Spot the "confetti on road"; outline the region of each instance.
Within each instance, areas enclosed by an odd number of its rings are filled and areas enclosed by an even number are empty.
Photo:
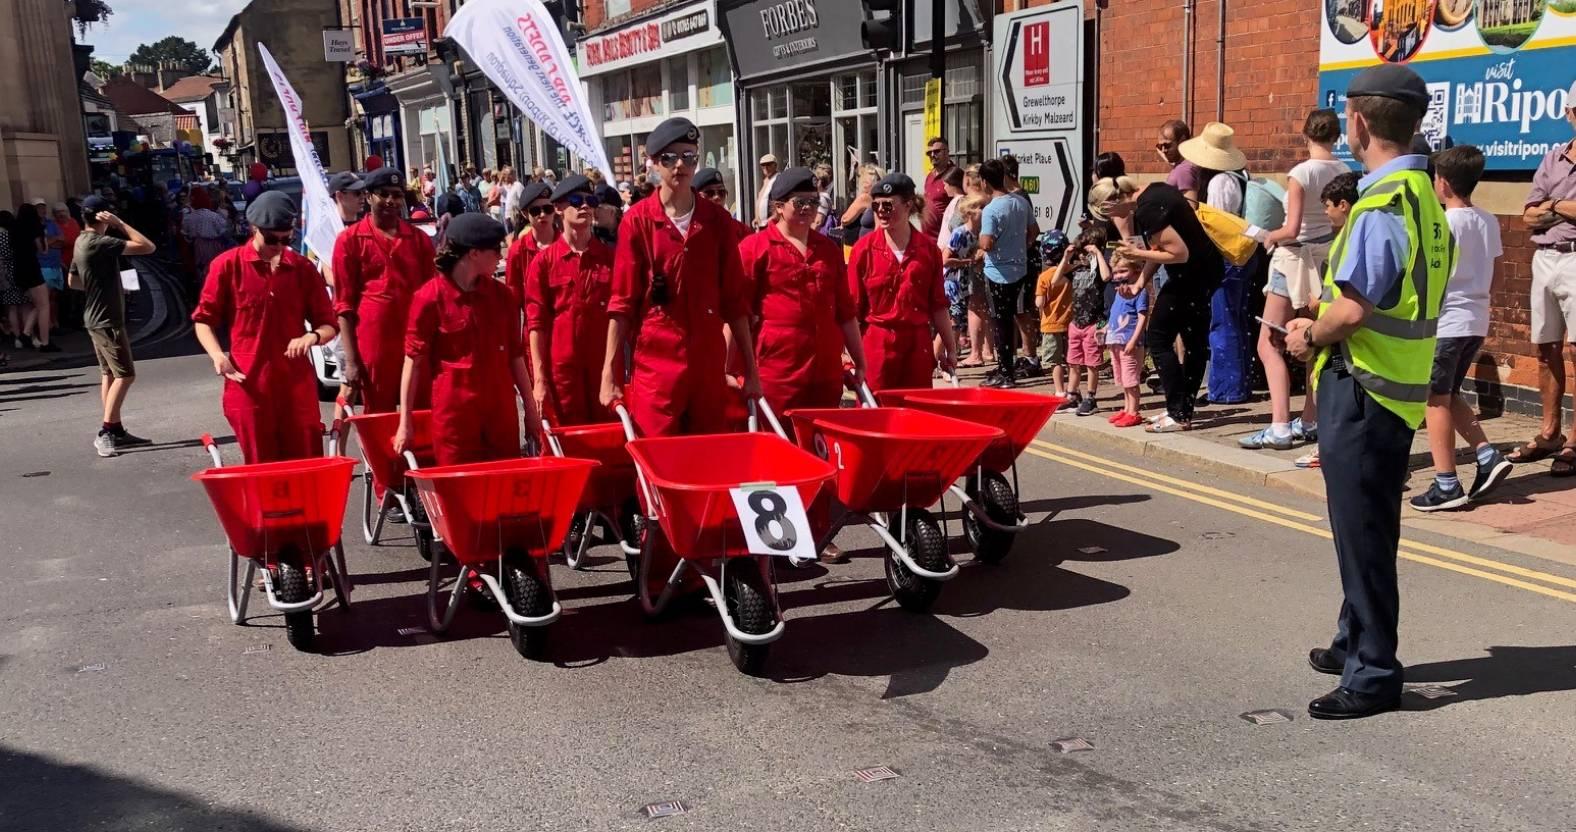
[[[1284,710],[1276,709],[1250,711],[1240,714],[1240,718],[1257,726],[1273,724],[1286,723],[1293,721],[1292,715]]]
[[[1051,747],[1060,753],[1069,753],[1095,750],[1091,741],[1081,737],[1073,737],[1055,740],[1051,743]]]
[[[856,770],[852,773],[860,783],[871,783],[886,780],[900,778],[900,774],[886,765],[872,768]]]
[[[1433,700],[1454,697],[1458,695],[1452,688],[1446,686],[1436,685],[1419,685],[1421,686],[1407,688],[1408,692],[1416,694],[1426,699]]]
[[[269,652],[271,649],[271,645],[267,644],[248,646],[243,652],[243,655],[249,655]]]
[[[668,801],[649,804],[641,808],[639,813],[643,815],[650,820],[686,814],[690,811],[690,807],[681,801]]]
[[[106,670],[107,665],[103,663],[95,663],[97,664],[92,664],[80,666],[77,670],[76,673],[95,672],[100,672]]]

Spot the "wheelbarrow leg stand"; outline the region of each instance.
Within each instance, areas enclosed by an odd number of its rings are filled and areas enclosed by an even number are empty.
[[[237,585],[238,565],[241,557],[231,548],[229,561],[227,589],[227,604],[233,624],[241,625],[245,624],[247,608],[257,567],[256,560],[247,559],[248,566],[244,578],[239,586]]]
[[[325,568],[328,573],[335,592],[337,603],[347,612],[351,607],[351,585],[348,576],[342,542],[334,546],[334,551],[326,555],[323,559]]]
[[[458,573],[445,612],[440,620],[437,610],[437,597],[441,578],[442,558],[435,556],[432,560],[429,572],[429,587],[427,593],[427,605],[428,623],[434,633],[444,633],[452,623],[460,603],[461,598],[467,588],[465,577],[465,567],[461,567]]]

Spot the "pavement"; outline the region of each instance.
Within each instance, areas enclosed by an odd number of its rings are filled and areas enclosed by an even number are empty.
[[[1237,442],[1270,424],[1268,397],[1260,393],[1249,403],[1201,407],[1189,432],[1178,434],[1148,434],[1142,427],[1115,428],[1105,418],[1121,407],[1121,395],[1107,377],[1102,383],[1099,414],[1082,418],[1069,411],[1054,416],[1047,433],[1070,447],[1091,451],[1112,450],[1149,460],[1177,465],[1255,492],[1263,499],[1305,498],[1322,503],[1326,496],[1320,471],[1295,467],[1295,460],[1316,448],[1312,443],[1287,451],[1242,449]],[[1576,478],[1559,479],[1549,476],[1550,460],[1516,466],[1510,478],[1485,500],[1456,511],[1425,513],[1406,508],[1403,522],[1407,526],[1576,565]],[[1505,413],[1485,415],[1481,422],[1490,442],[1507,452],[1538,434],[1540,423],[1527,416]],[[1411,477],[1404,500],[1428,490],[1435,473],[1425,431],[1418,432],[1413,443]],[[1458,472],[1469,484],[1475,470],[1475,458],[1458,440]],[[1164,401],[1146,390],[1142,405],[1145,416],[1163,411]],[[1048,393],[1051,384],[1044,378],[1022,384],[1024,389]],[[969,370],[960,376],[966,385],[982,381],[984,370]],[[1300,411],[1302,396],[1293,396],[1294,416]]]
[[[1404,711],[1347,724],[1310,721],[1304,706],[1335,682],[1306,668],[1305,652],[1328,639],[1340,598],[1321,502],[1295,491],[1258,489],[1158,452],[1075,441],[1061,416],[1020,461],[1023,503],[1032,523],[1001,566],[964,563],[929,615],[898,610],[886,595],[882,558],[869,531],[848,530],[837,541],[855,557],[848,566],[777,570],[788,632],[772,649],[765,678],[741,677],[728,662],[715,613],[696,603],[656,622],[643,620],[615,549],[595,548],[590,571],[551,570],[565,614],[554,627],[551,662],[526,662],[511,649],[499,615],[462,608],[453,635],[439,639],[423,630],[424,565],[400,530],[377,548],[346,534],[356,606],[319,616],[320,653],[290,650],[278,617],[265,609],[247,626],[231,625],[223,608],[224,539],[192,474],[209,464],[194,437],[211,430],[234,462],[209,362],[179,344],[141,362],[124,422],[158,444],[107,460],[92,455],[97,370],[41,369],[0,375],[0,757],[0,830],[316,831],[321,830],[1291,830],[1568,830],[1576,809],[1569,773],[1576,769],[1576,568],[1410,527],[1400,555],[1403,659],[1408,663]],[[646,821],[641,806],[682,801],[686,815]],[[1267,709],[1290,720],[1255,726],[1240,715]],[[853,771],[883,766],[898,776],[864,784]],[[52,398],[13,395],[43,385]],[[1060,751],[1079,738],[1090,750]]]

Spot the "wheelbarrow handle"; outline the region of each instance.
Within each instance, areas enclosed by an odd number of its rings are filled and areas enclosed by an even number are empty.
[[[764,415],[767,422],[779,437],[787,439],[787,434],[771,406],[763,396],[746,399],[746,404],[749,414],[749,432],[755,432],[759,430],[759,415]]]
[[[328,429],[328,456],[339,456],[343,435],[344,423],[342,419],[335,418]]]
[[[215,467],[223,467],[223,461],[216,443],[211,434],[205,433],[200,436],[199,440],[212,459]]]
[[[623,426],[627,440],[632,441],[636,439],[637,435],[632,418],[622,398],[616,398],[610,403],[609,407],[619,418]]]
[[[542,433],[551,452],[558,457],[564,457],[565,454],[557,437],[553,432],[549,420],[544,417],[541,420]]]

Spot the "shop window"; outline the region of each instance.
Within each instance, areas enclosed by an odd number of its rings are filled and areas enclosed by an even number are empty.
[[[732,125],[701,127],[701,152],[704,166],[718,169],[730,193],[727,202],[731,211],[736,208],[740,195],[734,192],[738,189],[737,178],[737,152]]]
[[[608,121],[622,120],[628,117],[629,102],[630,94],[628,73],[623,71],[617,71],[608,74],[603,82],[604,100],[604,118]]]
[[[668,81],[670,112],[676,112],[690,109],[688,55],[683,55],[668,59]]]
[[[630,72],[631,114],[627,117],[660,116],[664,113],[662,82],[662,74],[655,65],[639,68]]]
[[[836,152],[832,153],[829,160],[833,166],[835,187],[839,205],[846,205],[856,195],[858,170],[861,164],[875,161],[879,142],[879,121],[876,106],[876,79],[873,71],[835,77],[833,84],[837,91],[832,140]]]
[[[733,99],[732,73],[725,48],[716,48],[699,53],[696,57],[698,70],[697,89],[698,106],[702,108],[724,106],[732,106]]]

